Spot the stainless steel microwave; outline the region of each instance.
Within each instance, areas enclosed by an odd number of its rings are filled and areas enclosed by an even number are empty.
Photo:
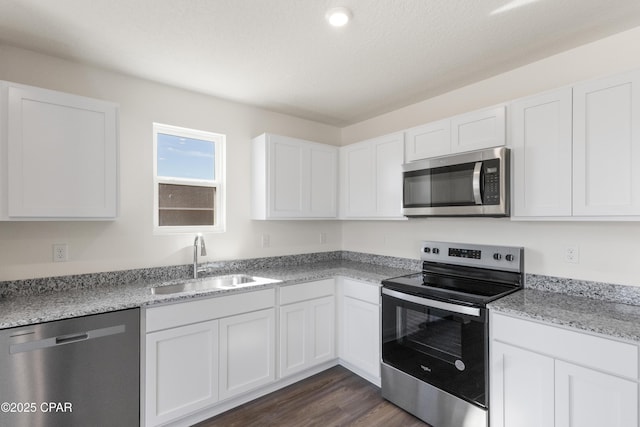
[[[435,216],[484,216],[501,217],[510,215],[510,152],[508,148],[500,147],[453,155],[415,161],[403,165],[403,215],[410,217]]]

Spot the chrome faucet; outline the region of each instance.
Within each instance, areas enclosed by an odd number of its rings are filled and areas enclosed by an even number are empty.
[[[207,268],[198,268],[198,246],[200,243],[200,255],[205,256],[207,255],[205,242],[203,238],[202,234],[199,233],[195,238],[193,248],[194,246],[193,270],[193,277],[198,279],[198,273],[205,272]]]

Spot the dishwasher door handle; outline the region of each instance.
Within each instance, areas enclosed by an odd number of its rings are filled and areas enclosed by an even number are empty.
[[[72,344],[78,342],[124,333],[126,330],[125,324],[103,328],[96,329],[85,332],[64,335],[56,337],[48,338],[21,343],[11,344],[9,354],[15,354],[36,350],[54,347],[61,345]]]
[[[89,338],[89,334],[87,333],[78,333],[80,334],[76,334],[58,337],[55,338],[55,344],[58,345],[85,340]]]

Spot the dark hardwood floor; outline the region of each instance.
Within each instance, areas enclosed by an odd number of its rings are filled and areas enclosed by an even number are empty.
[[[379,389],[341,366],[337,366],[328,370],[195,425],[199,427],[244,427],[259,426],[298,427],[307,426],[330,427],[334,426],[391,427],[428,427],[428,425],[382,398]]]

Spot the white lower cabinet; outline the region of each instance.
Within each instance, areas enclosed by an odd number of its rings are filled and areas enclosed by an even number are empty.
[[[219,297],[195,299],[190,301],[151,307],[143,310],[144,337],[142,341],[143,368],[141,426],[190,425],[246,402],[339,363],[376,385],[380,386],[380,326],[379,285],[346,278],[331,279],[310,282]]]
[[[599,427],[604,426],[617,427],[638,426],[638,383],[594,370],[561,361],[555,361],[555,427]]]
[[[218,402],[218,321],[214,320],[152,333],[146,335],[146,353],[147,391],[154,391],[153,396],[148,396],[145,409],[147,425],[159,425]]]
[[[340,342],[339,356],[343,364],[351,370],[380,387],[380,361],[381,357],[380,342],[380,293],[379,286],[364,282],[343,278],[340,288],[340,326],[339,330]]]
[[[275,310],[273,308],[265,310],[220,319],[220,399],[225,399],[268,383],[275,381]]]
[[[510,426],[527,427],[548,427],[554,425],[554,397],[553,393],[554,383],[554,362],[552,358],[498,342],[492,342],[492,363],[490,368],[491,382],[491,392],[490,411],[492,427],[506,427]]]
[[[286,305],[280,308],[280,376],[284,377],[335,358],[335,300],[333,296]]]
[[[143,342],[144,380],[142,385],[144,408],[141,418],[142,426],[154,426],[171,424],[237,394],[273,381],[275,376],[275,288],[245,293],[148,308],[143,311],[146,334]]]
[[[632,344],[517,318],[491,313],[490,418],[491,427],[593,427],[600,426],[623,427],[638,427],[638,346]]]

